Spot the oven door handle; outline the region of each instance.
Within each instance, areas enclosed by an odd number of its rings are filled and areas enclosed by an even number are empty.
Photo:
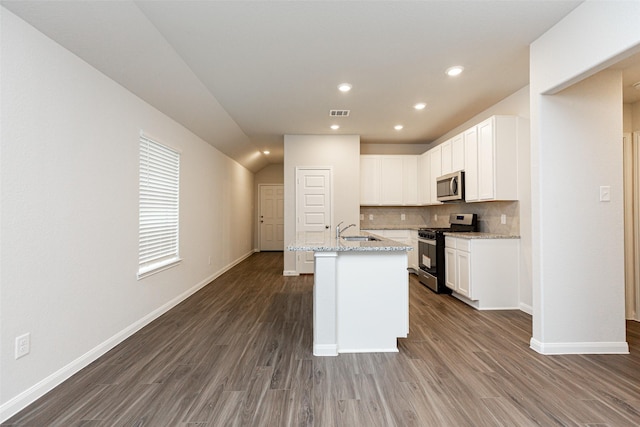
[[[424,243],[435,246],[436,245],[436,241],[435,240],[420,238],[419,237],[418,241]]]

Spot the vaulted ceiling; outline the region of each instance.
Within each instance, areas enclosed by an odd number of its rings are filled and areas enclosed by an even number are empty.
[[[283,161],[283,134],[359,134],[363,143],[428,143],[529,83],[528,45],[579,5],[580,1],[123,1],[5,1],[1,4],[114,80],[254,172],[268,164]],[[445,75],[446,68],[462,64],[465,72],[454,78]],[[330,117],[329,109],[350,109],[349,117]],[[354,87],[346,94],[337,90],[338,83],[348,82]],[[418,101],[428,105],[421,111],[413,108]],[[396,124],[404,125],[401,131],[393,129]],[[338,130],[329,129],[332,124],[340,125]],[[270,149],[269,157],[260,153]]]

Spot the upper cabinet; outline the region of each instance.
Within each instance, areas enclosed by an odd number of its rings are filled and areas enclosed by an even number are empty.
[[[443,175],[465,169],[465,158],[464,135],[462,133],[458,135],[440,145],[441,149],[441,174]]]
[[[431,183],[430,152],[428,151],[418,157],[418,180],[419,202],[420,205],[427,205],[431,203]]]
[[[516,116],[493,116],[418,156],[410,155],[361,155],[361,205],[378,206],[407,206],[440,204],[437,199],[437,178],[443,175],[461,170],[465,170],[465,202],[475,202],[518,199],[518,148],[524,138],[529,138],[525,120]]]
[[[465,198],[466,202],[500,200],[518,200],[518,172],[517,168],[518,160],[518,144],[519,118],[515,116],[493,116],[475,126],[475,132],[471,129],[464,134],[469,137],[465,142]]]
[[[360,205],[385,206],[418,205],[418,156],[412,155],[360,155],[361,165],[361,196]]]

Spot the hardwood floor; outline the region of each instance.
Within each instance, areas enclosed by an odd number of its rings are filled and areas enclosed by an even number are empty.
[[[457,426],[640,426],[640,323],[627,322],[630,355],[542,356],[529,349],[531,317],[519,311],[478,312],[453,298],[432,293],[410,276],[410,337],[399,341],[400,352],[391,354],[342,354],[337,357],[313,357],[312,352],[312,298],[313,276],[282,277],[283,253],[256,253],[2,425],[13,426]]]

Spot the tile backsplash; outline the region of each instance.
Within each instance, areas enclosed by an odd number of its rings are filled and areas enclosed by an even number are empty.
[[[497,201],[493,202],[469,203],[456,203],[419,207],[381,207],[361,206],[360,210],[361,216],[360,229],[372,229],[388,227],[404,227],[408,228],[425,227],[447,227],[449,223],[449,214],[454,213],[477,213],[479,223],[479,231],[489,233],[518,235],[520,231],[519,210],[519,201]],[[501,215],[505,215],[506,224],[501,223]]]

